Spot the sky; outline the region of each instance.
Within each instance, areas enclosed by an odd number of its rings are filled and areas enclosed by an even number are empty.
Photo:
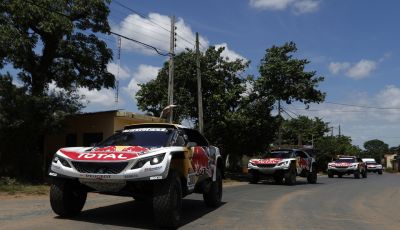
[[[223,55],[232,59],[241,58],[252,62],[246,73],[258,76],[258,66],[267,49],[274,45],[280,45],[293,40],[297,45],[298,51],[294,56],[311,60],[306,70],[315,71],[318,76],[324,76],[325,80],[319,85],[319,89],[326,93],[325,103],[310,105],[308,109],[301,104],[284,105],[286,118],[302,115],[321,118],[332,127],[334,135],[338,134],[340,124],[341,134],[352,137],[353,143],[362,147],[364,142],[373,139],[379,139],[392,146],[400,146],[400,49],[399,45],[400,35],[398,24],[400,20],[400,0],[345,0],[218,0],[189,1],[185,0],[118,0],[111,3],[109,20],[112,31],[116,32],[159,48],[161,52],[169,52],[170,16],[175,15],[177,20],[177,52],[181,52],[185,47],[194,49],[195,32],[199,32],[202,50],[209,46],[226,47]],[[99,35],[114,52],[114,60],[107,68],[119,78],[119,102],[115,103],[115,92],[111,90],[92,91],[82,88],[79,93],[85,94],[88,104],[84,111],[89,112],[114,109],[123,109],[128,111],[144,113],[138,110],[134,95],[140,88],[139,84],[154,79],[167,57],[159,55],[154,51],[127,40],[121,39],[121,53],[118,61],[118,42],[115,36]]]

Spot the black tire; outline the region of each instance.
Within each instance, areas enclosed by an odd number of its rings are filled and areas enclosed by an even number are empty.
[[[163,180],[157,182],[154,186],[153,208],[156,224],[162,227],[173,228],[177,228],[181,217],[182,195],[181,181],[177,172],[173,171],[170,171],[167,178]]]
[[[367,171],[365,169],[362,174],[362,178],[367,178]]]
[[[78,215],[81,211],[86,201],[87,193],[83,187],[77,182],[69,181],[55,181],[50,188],[50,202],[52,209],[55,213],[61,217],[72,217]]]
[[[216,181],[212,182],[209,190],[204,192],[203,194],[203,198],[205,203],[208,207],[219,207],[221,204],[222,195],[223,191],[222,186],[222,177],[221,173],[219,169],[217,169],[216,172]]]
[[[307,182],[311,184],[316,184],[317,182],[317,172],[315,168],[315,167],[314,165],[312,169],[313,171],[308,173],[307,178]]]
[[[341,178],[344,176],[342,174],[338,174],[338,177]]]
[[[259,176],[257,172],[252,172],[250,173],[249,182],[251,184],[257,184],[259,180]]]
[[[354,173],[354,178],[356,179],[360,179],[360,172],[358,168]]]
[[[296,169],[296,165],[292,162],[290,166],[290,167],[289,171],[284,174],[285,182],[286,185],[292,185],[296,184],[296,175],[297,177]]]
[[[277,175],[275,176],[274,177],[274,181],[278,184],[282,184],[283,182],[283,175]]]
[[[335,175],[331,172],[328,172],[328,178],[333,178],[334,176]]]
[[[382,170],[379,170],[378,173],[380,175],[384,174],[383,173]]]

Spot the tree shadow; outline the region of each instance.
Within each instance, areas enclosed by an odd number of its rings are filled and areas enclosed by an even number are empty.
[[[107,206],[82,211],[80,215],[69,220],[72,220],[86,222],[105,225],[109,225],[123,227],[127,227],[147,229],[162,229],[156,225],[152,210],[152,204],[150,203],[134,201],[129,201]],[[217,208],[210,208],[206,206],[202,200],[183,199],[182,206],[182,213],[180,227],[192,222],[213,211]],[[222,201],[222,205],[226,204]]]

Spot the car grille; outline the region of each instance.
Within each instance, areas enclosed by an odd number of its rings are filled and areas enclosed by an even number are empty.
[[[276,164],[257,164],[258,167],[265,168],[271,168],[276,166]]]
[[[350,166],[334,166],[337,168],[348,168]]]
[[[97,163],[91,162],[75,162],[73,161],[72,163],[75,169],[81,173],[103,174],[116,174],[120,173],[123,169],[125,169],[128,163],[128,162],[105,163],[101,163],[95,162]]]

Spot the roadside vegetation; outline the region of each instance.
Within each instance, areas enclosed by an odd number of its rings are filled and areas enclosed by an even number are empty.
[[[15,194],[22,195],[20,194],[27,195],[44,195],[48,194],[49,190],[49,186],[48,185],[40,184],[35,184],[18,182],[15,178],[4,177],[0,177],[0,196],[1,194],[12,195],[17,195]]]

